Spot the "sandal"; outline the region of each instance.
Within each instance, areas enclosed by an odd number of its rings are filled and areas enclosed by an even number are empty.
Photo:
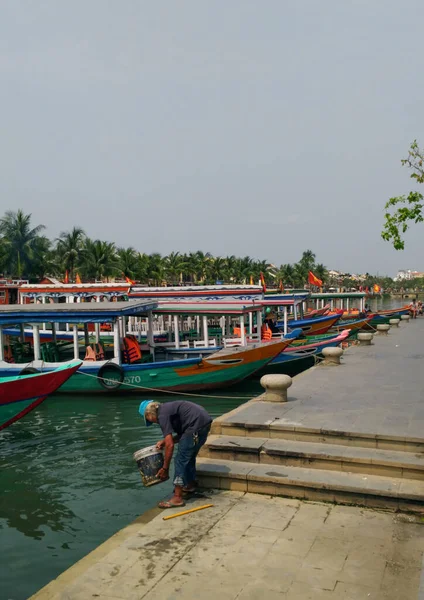
[[[169,501],[162,501],[158,503],[158,507],[164,509],[170,508],[183,507],[185,506],[185,502],[184,502],[181,504],[176,504],[172,503]]]

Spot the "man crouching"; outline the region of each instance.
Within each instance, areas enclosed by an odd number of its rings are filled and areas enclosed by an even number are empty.
[[[205,409],[194,403],[186,401],[172,401],[164,404],[148,400],[140,403],[139,411],[147,426],[157,423],[161,428],[164,439],[157,442],[156,447],[160,449],[165,448],[164,463],[157,475],[163,481],[169,478],[169,468],[174,449],[174,445],[178,442],[178,449],[175,459],[174,494],[170,500],[160,502],[158,506],[162,508],[171,508],[177,506],[184,506],[183,493],[189,493],[195,491],[196,481],[196,458],[201,448],[205,443],[211,427],[212,419]]]

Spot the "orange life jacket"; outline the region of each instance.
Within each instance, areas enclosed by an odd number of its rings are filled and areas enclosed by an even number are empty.
[[[142,359],[142,354],[139,343],[134,335],[128,335],[123,338],[123,362],[129,364],[134,363]]]
[[[99,344],[95,343],[92,348],[90,345],[86,347],[86,354],[84,358],[84,361],[100,361],[105,359],[104,352],[103,348],[99,342]]]
[[[91,346],[87,346],[86,349],[86,353],[84,359],[84,361],[95,361],[96,359],[96,355],[92,347]]]
[[[272,332],[268,325],[264,323],[261,328],[261,339],[264,341],[270,341],[272,338]]]

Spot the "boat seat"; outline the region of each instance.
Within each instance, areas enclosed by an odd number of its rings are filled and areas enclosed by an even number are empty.
[[[216,339],[212,339],[214,340],[209,340],[208,346],[206,346],[206,344],[205,340],[201,340],[195,341],[193,343],[194,348],[205,347],[217,347]]]

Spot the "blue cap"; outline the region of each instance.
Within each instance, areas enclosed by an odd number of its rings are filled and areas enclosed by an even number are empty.
[[[142,401],[139,406],[139,412],[142,417],[143,417],[146,426],[150,426],[154,424],[153,423],[149,421],[146,420],[145,413],[148,405],[154,401],[151,400],[144,400],[146,401]]]

